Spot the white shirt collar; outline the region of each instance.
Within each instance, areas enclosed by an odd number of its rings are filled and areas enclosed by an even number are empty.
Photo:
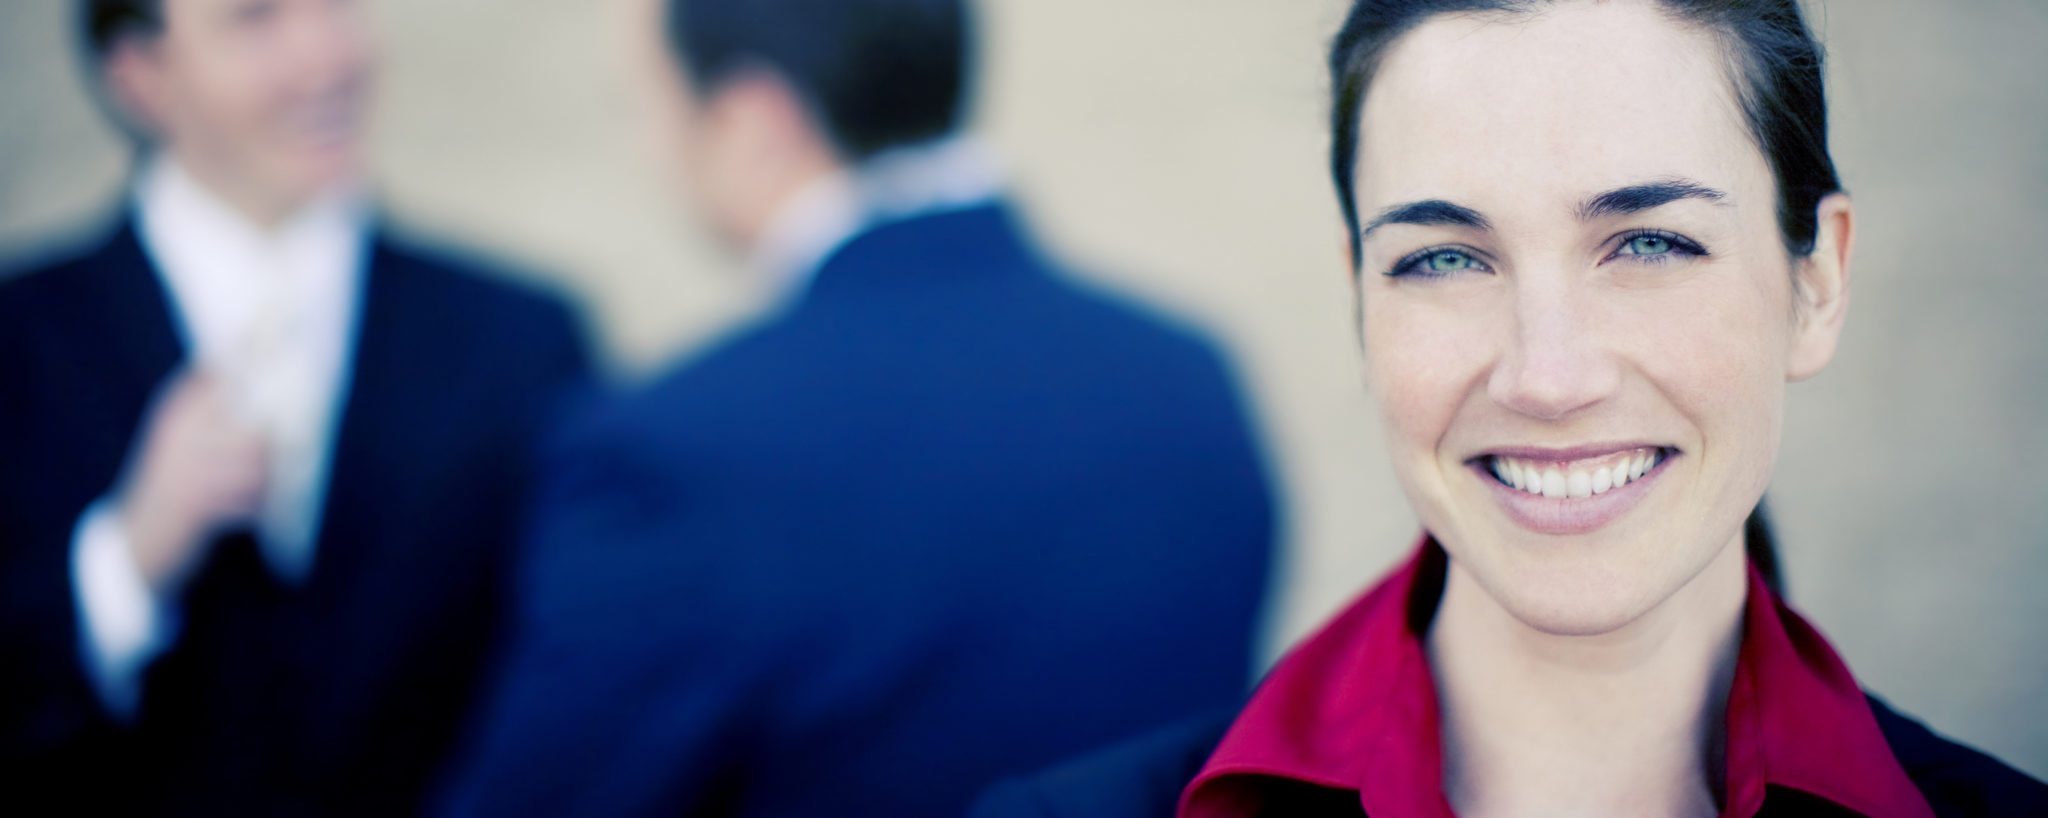
[[[367,244],[368,207],[359,190],[346,185],[319,197],[274,229],[263,229],[214,195],[169,156],[152,157],[137,178],[134,195],[138,237],[164,282],[190,363],[224,378],[239,413],[267,437],[271,462],[264,507],[257,524],[264,555],[279,575],[295,580],[309,573],[331,457],[331,445],[346,389]]]
[[[189,355],[203,363],[222,363],[228,338],[208,330],[241,325],[259,308],[266,289],[286,277],[294,295],[308,298],[355,289],[367,232],[368,208],[361,192],[349,185],[320,196],[276,228],[264,229],[210,192],[174,159],[162,154],[150,158],[136,179],[134,194],[138,233],[172,297]]]
[[[990,151],[972,137],[950,136],[933,141],[880,152],[853,168],[824,176],[799,191],[773,217],[752,252],[751,268],[778,302],[791,302],[801,295],[824,262],[845,243],[880,224],[982,205],[1002,194],[1005,175]]]

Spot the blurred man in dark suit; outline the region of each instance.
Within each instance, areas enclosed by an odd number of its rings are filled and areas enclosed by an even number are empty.
[[[101,247],[0,284],[0,677],[0,793],[62,815],[393,815],[415,811],[454,735],[493,645],[535,423],[586,368],[581,339],[564,304],[391,241],[359,184],[373,56],[362,8],[349,0],[92,0],[80,3],[94,74],[143,147],[126,215]]]
[[[957,815],[988,780],[1189,712],[1240,700],[1251,668],[1254,621],[1267,576],[1274,522],[1260,457],[1225,366],[1200,337],[1077,284],[1038,252],[983,152],[959,134],[971,61],[970,22],[962,0],[675,0],[658,6],[665,98],[679,116],[672,139],[697,208],[718,234],[752,258],[752,273],[785,295],[782,309],[644,389],[575,423],[537,507],[518,650],[449,803],[451,815]]]

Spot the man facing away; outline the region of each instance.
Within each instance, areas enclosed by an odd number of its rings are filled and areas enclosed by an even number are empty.
[[[514,659],[448,799],[449,815],[959,815],[987,781],[1194,711],[1239,701],[1251,669],[1254,622],[1269,568],[1273,521],[1262,465],[1230,378],[1205,341],[1076,284],[1037,251],[981,149],[958,134],[971,60],[970,21],[962,0],[676,0],[648,9],[663,37],[658,64],[677,126],[671,138],[699,212],[785,300],[779,313],[575,424],[538,502]]]
[[[377,224],[359,178],[374,56],[362,9],[353,0],[89,0],[79,4],[96,77],[143,143],[126,216],[97,250],[0,284],[0,668],[0,776],[9,802],[40,804],[52,814],[299,815],[412,813],[450,745],[493,645],[533,434],[557,392],[582,377],[586,353],[565,305],[394,243]]]

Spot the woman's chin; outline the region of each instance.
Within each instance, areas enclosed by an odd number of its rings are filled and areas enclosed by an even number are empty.
[[[1637,621],[1655,605],[1645,594],[1612,591],[1607,593],[1559,598],[1555,595],[1534,594],[1503,601],[1503,605],[1516,620],[1531,630],[1552,636],[1595,637],[1619,631]]]
[[[1544,542],[1521,542],[1530,537],[1520,536],[1490,544],[1485,555],[1467,547],[1463,566],[1503,610],[1526,627],[1542,633],[1561,636],[1596,636],[1621,629],[1636,621],[1669,595],[1669,588],[1663,588],[1654,565],[1643,565],[1642,556],[1601,541],[1607,537],[1543,538]]]

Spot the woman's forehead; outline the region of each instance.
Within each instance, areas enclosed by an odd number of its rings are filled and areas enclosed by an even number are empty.
[[[1581,2],[1563,2],[1534,13],[1439,15],[1401,37],[1386,53],[1365,97],[1356,174],[1361,210],[1398,199],[1439,198],[1485,207],[1577,203],[1588,193],[1659,178],[1686,178],[1741,196],[1770,191],[1769,171],[1743,120],[1722,48],[1710,33],[1667,16],[1651,2]]]

